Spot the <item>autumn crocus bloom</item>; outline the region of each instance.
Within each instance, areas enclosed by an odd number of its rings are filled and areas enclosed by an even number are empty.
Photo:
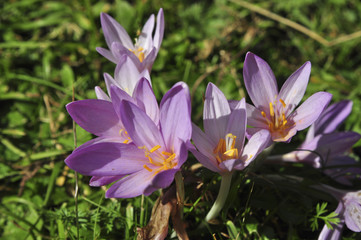
[[[75,122],[81,127],[87,131],[97,136],[98,137],[84,144],[75,150],[68,158],[70,158],[77,151],[90,146],[99,146],[100,143],[107,142],[114,142],[128,144],[132,143],[132,139],[125,128],[120,116],[120,106],[122,100],[127,100],[139,106],[152,120],[157,125],[159,125],[159,111],[158,104],[148,80],[144,78],[140,79],[135,88],[132,97],[127,93],[116,86],[112,85],[110,89],[111,93],[111,100],[104,92],[106,99],[90,99],[77,101],[70,103],[66,106],[68,112]],[[90,182],[90,186],[100,186],[108,184],[123,177],[125,175],[105,176],[100,176],[94,175]]]
[[[354,232],[361,232],[361,191],[353,192],[349,192],[333,188],[325,185],[321,185],[321,187],[316,187],[329,193],[335,197],[339,202],[338,206],[335,212],[338,213],[338,217],[340,221],[337,225],[333,225],[333,229],[329,229],[325,224],[319,236],[318,240],[335,240],[340,239],[343,227],[346,225],[348,229]]]
[[[164,20],[163,9],[160,9],[157,16],[157,23],[154,35],[154,38],[152,35],[155,22],[155,18],[153,13],[149,18],[145,24],[138,38],[136,39],[134,44],[125,29],[114,19],[105,13],[101,13],[101,23],[105,39],[108,46],[109,50],[100,47],[96,48],[99,53],[112,62],[117,63],[122,55],[126,55],[130,57],[140,71],[146,69],[150,72],[154,61],[158,53],[163,38],[164,30]]]
[[[248,166],[255,158],[266,146],[270,138],[269,131],[262,130],[253,135],[245,146],[246,118],[245,99],[241,99],[232,111],[226,98],[222,92],[213,84],[209,83],[207,87],[204,106],[203,118],[205,133],[193,124],[193,131],[192,138],[198,150],[190,149],[200,163],[212,171],[217,172],[222,175],[222,180],[219,194],[212,208],[206,217],[206,221],[213,219],[218,215],[224,204],[227,197],[231,181],[232,172],[236,170],[241,170]]]
[[[361,174],[361,168],[346,168],[347,164],[351,166],[356,164],[355,160],[347,156],[348,151],[361,137],[358,133],[352,132],[337,132],[336,129],[346,118],[350,114],[352,107],[352,102],[345,100],[332,105],[325,109],[317,120],[311,126],[307,134],[306,140],[298,147],[299,151],[294,151],[281,156],[278,156],[281,160],[291,162],[300,162],[309,164],[316,168],[323,168],[325,173],[340,183],[349,185],[351,184],[351,180]],[[342,167],[337,167],[338,165]]]
[[[123,100],[119,101],[119,114],[125,130],[133,143],[128,144],[113,140],[97,142],[82,146],[75,150],[65,161],[68,166],[82,174],[93,176],[98,180],[99,177],[105,180],[119,180],[112,185],[106,193],[106,197],[111,198],[128,198],[138,196],[142,194],[148,195],[157,189],[167,187],[172,183],[175,174],[180,168],[187,158],[187,149],[186,145],[190,140],[192,128],[190,118],[190,99],[188,87],[183,83],[179,83],[174,86],[163,98],[160,105],[159,126],[138,106],[131,101]]]
[[[294,110],[301,100],[305,92],[308,82],[311,69],[311,63],[307,62],[291,75],[284,84],[280,91],[278,91],[277,82],[271,69],[265,61],[252,53],[248,52],[245,60],[243,72],[245,86],[254,106],[247,104],[247,117],[248,125],[255,127],[248,130],[250,134],[262,129],[267,129],[271,134],[272,140],[276,142],[288,142],[297,132],[306,128],[312,124],[319,116],[331,99],[332,95],[325,92],[319,92],[314,94],[310,97],[300,106],[294,112]]]
[[[105,82],[108,94],[111,95],[111,87],[112,85],[116,86],[127,93],[131,96],[133,95],[135,87],[136,87],[138,82],[143,78],[147,79],[151,85],[151,81],[149,73],[147,69],[143,70],[144,71],[139,71],[133,61],[126,55],[121,56],[119,61],[114,72],[114,79],[110,74],[106,73],[104,75]],[[96,94],[98,99],[106,100],[110,101],[109,97],[98,85],[95,89]]]

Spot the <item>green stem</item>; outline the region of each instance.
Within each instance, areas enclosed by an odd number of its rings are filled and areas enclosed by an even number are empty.
[[[206,221],[207,222],[217,217],[219,214],[224,205],[228,195],[232,178],[232,173],[230,173],[228,174],[222,175],[222,178],[219,192],[215,202],[214,203],[211,209],[207,215],[205,219]]]

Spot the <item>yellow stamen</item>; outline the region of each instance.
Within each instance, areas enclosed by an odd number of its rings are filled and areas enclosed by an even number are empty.
[[[253,156],[252,154],[251,154],[246,161],[246,162],[250,160]]]
[[[284,109],[286,106],[285,102],[281,99],[278,100],[281,102],[281,103]]]
[[[217,153],[221,151],[223,147],[224,145],[225,147],[225,141],[223,138],[219,140],[218,144],[214,150],[213,152],[216,154]]]
[[[125,143],[125,144],[129,142],[129,140],[127,139],[122,142]]]
[[[149,160],[150,163],[154,164],[153,159],[149,156],[147,156]]]
[[[164,155],[169,156],[173,155],[172,154],[168,152],[162,151],[161,153]]]
[[[143,167],[150,172],[154,171],[148,167],[148,166],[144,164]]]
[[[157,145],[153,147],[150,151],[150,153],[152,153],[162,147],[159,145]]]
[[[216,159],[219,164],[222,162],[219,156],[217,154]]]
[[[176,156],[176,155],[174,152],[170,157],[165,160],[166,163],[171,162]]]
[[[225,156],[233,158],[237,158],[238,156],[238,149],[233,148],[231,149],[230,149],[222,154],[226,155]]]
[[[271,117],[274,117],[274,113],[273,104],[272,102],[269,103],[270,113]]]
[[[261,112],[261,113],[264,118],[266,118],[266,115],[264,111]]]

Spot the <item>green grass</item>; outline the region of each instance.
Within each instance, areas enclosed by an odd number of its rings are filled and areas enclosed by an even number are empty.
[[[115,65],[107,61],[94,50],[98,46],[106,47],[102,34],[99,17],[101,12],[106,12],[116,18],[133,37],[151,13],[156,13],[161,6],[164,10],[166,28],[161,49],[152,71],[153,86],[158,100],[175,82],[184,81],[189,85],[192,95],[192,120],[201,125],[203,104],[202,99],[207,83],[212,82],[218,85],[230,100],[246,97],[242,73],[244,58],[247,51],[251,51],[263,58],[271,65],[280,86],[288,76],[306,61],[312,61],[312,72],[305,98],[318,91],[327,91],[333,94],[333,103],[347,98],[353,101],[353,112],[341,128],[361,133],[361,37],[350,38],[331,46],[318,41],[310,36],[267,15],[233,1],[220,0],[208,1],[161,1],[157,0],[129,2],[118,0],[112,2],[87,0],[42,1],[38,0],[9,1],[0,5],[0,211],[0,239],[76,239],[78,229],[81,239],[136,239],[136,228],[145,226],[149,220],[152,207],[160,192],[155,192],[150,197],[129,199],[104,199],[104,188],[93,188],[88,186],[89,177],[79,175],[78,228],[76,223],[75,204],[73,195],[75,183],[74,172],[65,166],[64,159],[74,150],[72,121],[65,108],[72,98],[73,81],[76,99],[95,98],[94,87],[99,85],[104,89],[103,72],[113,73]],[[313,191],[305,191],[305,187],[265,179],[264,175],[282,173],[308,176],[311,180],[327,182],[331,181],[310,168],[295,166],[288,168],[276,166],[262,166],[254,173],[237,173],[234,177],[230,195],[218,223],[201,232],[195,229],[207,213],[216,197],[220,180],[208,170],[202,168],[196,171],[189,171],[196,161],[191,155],[184,167],[190,182],[186,186],[185,222],[191,239],[211,239],[213,233],[216,239],[227,239],[226,235],[240,238],[271,239],[315,239],[320,229],[312,233],[309,219],[314,218],[317,204],[328,200],[327,213],[333,212],[337,203],[327,196]],[[251,1],[258,7],[300,24],[329,42],[346,35],[361,31],[361,3],[356,0],[338,0],[322,1],[310,0],[272,1]],[[284,151],[296,146],[302,141],[305,134],[301,132],[289,145],[281,144],[275,151]],[[90,134],[77,127],[77,146],[93,138]],[[345,230],[343,234],[351,239],[361,236]],[[360,141],[354,151],[355,158],[361,157]],[[354,189],[360,189],[360,182]]]

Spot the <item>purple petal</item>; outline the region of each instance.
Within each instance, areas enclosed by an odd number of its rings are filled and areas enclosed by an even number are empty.
[[[242,162],[235,166],[235,169],[242,170],[250,164],[257,156],[260,153],[267,147],[270,145],[271,140],[269,131],[265,130],[260,130],[253,135],[245,146],[242,155],[241,159],[243,160]]]
[[[141,77],[136,65],[133,62],[128,56],[124,55],[124,61],[119,62],[116,67],[114,75],[114,79],[121,88],[131,96],[133,95],[133,92],[136,85],[140,79]]]
[[[93,145],[100,143],[106,142],[113,143],[123,143],[125,139],[120,136],[114,136],[112,137],[107,136],[103,137],[98,137],[86,142],[80,146],[75,149],[74,150],[73,152],[81,150],[90,146]]]
[[[341,201],[338,205],[337,210],[336,208],[335,213],[338,213],[340,218],[340,222],[336,225],[333,225],[334,230],[329,229],[326,224],[324,226],[318,238],[318,240],[339,240],[342,232],[343,227],[345,222],[343,218],[342,217],[344,210],[342,202]]]
[[[125,47],[129,49],[133,49],[133,44],[128,34],[124,28],[114,19],[107,14],[105,13],[101,13],[101,23],[105,39],[108,46],[110,48],[112,43],[114,42],[118,42],[122,43]]]
[[[111,98],[111,87],[112,85],[116,86],[120,88],[120,87],[116,81],[114,80],[112,76],[107,73],[104,73],[103,75],[107,90],[108,93]]]
[[[158,13],[157,16],[157,23],[154,38],[153,45],[157,48],[157,52],[159,51],[161,43],[162,43],[164,32],[164,16],[163,9],[161,8]]]
[[[295,123],[295,128],[299,131],[304,129],[311,125],[320,115],[324,109],[328,104],[333,96],[329,93],[325,92],[317,92],[311,96],[300,106],[294,111],[288,119],[289,119]]]
[[[140,64],[140,62],[138,59],[139,65],[137,65],[139,71],[144,71],[142,70],[147,69],[150,73],[154,62],[157,55],[157,50],[154,46],[147,54],[144,60]]]
[[[66,107],[68,112],[76,123],[84,129],[89,132],[95,135],[100,136],[119,136],[119,131],[122,127],[119,119],[114,110],[112,103],[108,101],[92,99],[88,99],[69,103]]]
[[[161,172],[156,175],[155,176],[152,181],[149,187],[156,189],[165,188],[170,186],[174,179],[174,177],[175,173],[179,171],[179,169],[170,169]],[[144,191],[148,193],[146,194],[149,195],[150,193],[146,191]]]
[[[223,170],[223,169],[229,172],[232,172],[237,164],[238,162],[239,164],[239,159],[231,159],[223,161],[219,164],[219,167]],[[223,172],[225,171],[221,171]]]
[[[261,128],[265,128],[267,129],[269,128],[264,117],[262,116],[261,111],[256,108],[253,106],[247,103],[246,102],[247,120],[247,124],[253,127]]]
[[[352,101],[351,101],[346,100],[342,101],[332,105],[325,110],[317,120],[314,124],[315,126],[315,135],[327,133],[330,133],[336,130],[339,125],[344,121],[351,112],[352,108]]]
[[[261,110],[265,110],[269,108],[269,103],[274,101],[275,97],[278,93],[277,83],[274,74],[269,66],[264,60],[252,53],[248,52],[244,63],[243,74],[244,78],[245,86],[250,97],[254,105]]]
[[[216,161],[214,157],[212,158],[210,158],[206,156],[202,153],[194,149],[189,150],[192,152],[192,153],[201,164],[205,167],[214,172],[216,172],[220,173],[221,171],[221,169],[219,168],[217,163],[214,162]]]
[[[239,152],[242,152],[243,147],[245,138],[246,127],[247,123],[246,106],[245,99],[243,98],[237,105],[231,113],[229,119],[227,127],[227,133],[230,133],[236,136],[236,139],[235,148],[237,148]]]
[[[126,101],[122,101],[120,105],[120,111],[121,119],[126,130],[127,130],[128,134],[136,145],[140,147],[144,146],[148,148],[149,150],[158,145],[162,147],[166,146],[164,143],[162,136],[158,128],[155,124],[146,114],[146,113],[134,104],[130,102]]]
[[[93,176],[90,180],[89,185],[94,187],[98,187],[106,185],[117,181],[124,177],[126,175],[121,175],[117,176]]]
[[[205,133],[209,136],[215,141],[225,137],[227,133],[227,126],[229,118],[230,113],[231,113],[229,105],[227,100],[223,93],[213,84],[209,83],[206,90],[205,102],[204,103],[203,118]]]
[[[99,47],[98,48],[97,46],[96,51],[110,61],[116,64],[118,60],[117,59],[113,54],[112,52],[106,49]]]
[[[302,66],[289,77],[281,88],[278,99],[282,99],[286,105],[285,114],[287,116],[292,112],[302,99],[306,90],[308,83],[311,70],[311,62],[307,62]]]
[[[144,169],[143,165],[149,161],[144,155],[144,151],[131,144],[127,144],[106,142],[95,144],[73,152],[73,153],[66,158],[65,163],[72,169],[84,175],[95,176],[111,176],[128,174]]]
[[[145,169],[140,171],[139,171],[132,174],[123,178],[111,186],[106,193],[106,198],[132,198],[143,194],[144,192],[151,183],[151,182],[154,177],[154,173],[146,170]]]
[[[118,87],[114,85],[111,85],[110,91],[111,95],[111,99],[113,104],[114,109],[119,119],[121,119],[121,115],[120,110],[121,101],[125,100],[131,102],[135,104],[135,100],[127,93]]]
[[[111,101],[108,95],[98,86],[95,87],[95,92],[98,99],[100,100]]]
[[[125,55],[129,57],[133,60],[134,63],[139,62],[139,60],[137,56],[132,52],[131,53],[130,49],[125,47],[125,46],[118,42],[113,42],[110,48],[110,50],[114,57],[114,58],[118,60],[114,63],[118,64],[120,59]]]
[[[361,209],[360,202],[357,201],[357,199],[353,199],[351,200],[346,202],[345,205],[345,214],[344,212],[345,219],[345,223],[348,228],[352,231],[357,232],[361,232],[361,220],[360,222],[361,216]]]
[[[182,83],[174,86],[166,93],[161,102],[160,107],[160,124],[162,133],[166,144],[168,148],[175,146],[175,142],[179,139],[184,142],[188,141],[191,137],[192,132],[192,128],[190,116],[190,101],[189,90],[186,84]]]
[[[153,44],[152,34],[154,27],[155,20],[154,19],[154,15],[152,14],[144,25],[140,35],[138,39],[138,42],[139,46],[143,47],[143,48],[145,51],[152,48]]]
[[[146,113],[154,122],[157,126],[159,123],[159,109],[156,97],[155,96],[152,88],[148,79],[144,78],[141,78],[135,88],[134,95],[133,93],[133,98],[136,99],[137,106],[138,106],[146,112]]]
[[[338,182],[342,184],[351,186],[354,179],[360,179],[361,173],[361,166],[352,158],[348,156],[340,155],[342,156],[338,156],[327,159],[327,165],[326,169],[324,169],[324,173],[326,174]],[[351,165],[348,168],[347,165]]]

